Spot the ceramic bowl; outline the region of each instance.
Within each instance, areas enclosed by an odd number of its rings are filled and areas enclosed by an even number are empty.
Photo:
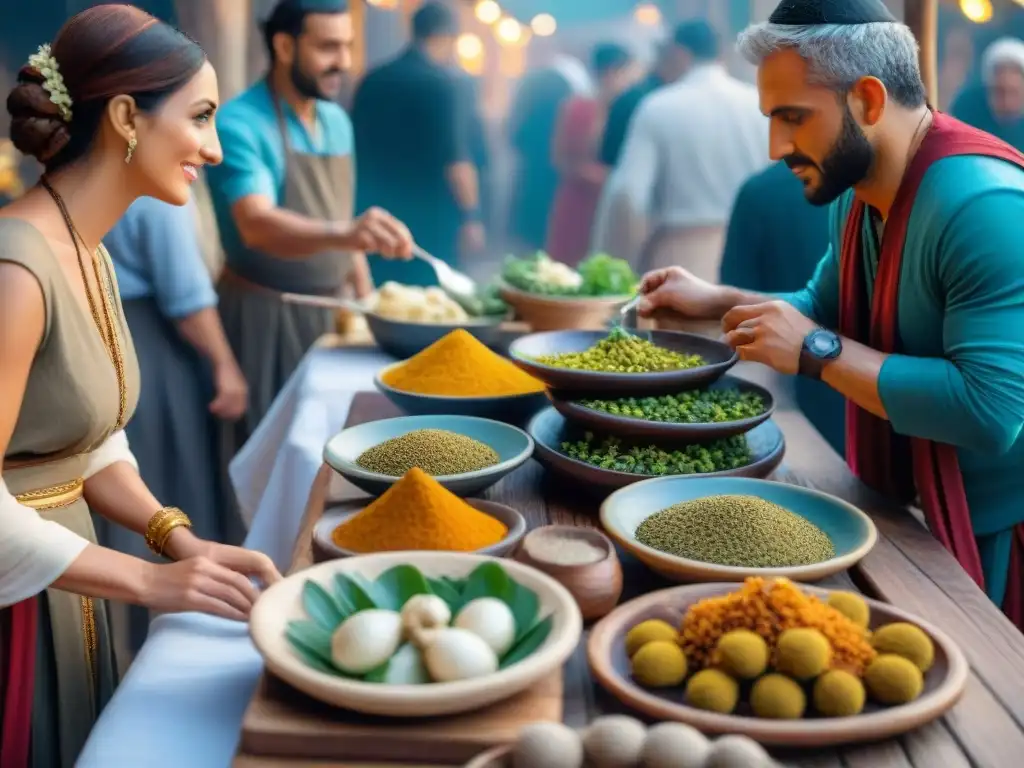
[[[384,351],[401,360],[411,357],[453,331],[461,328],[471,334],[484,344],[490,347],[498,346],[501,340],[500,324],[506,319],[504,315],[473,318],[461,323],[447,324],[400,321],[369,312],[365,316],[370,331],[377,345]]]
[[[574,399],[562,399],[557,391],[550,395],[555,409],[571,422],[595,431],[620,436],[626,438],[649,439],[655,442],[703,442],[745,433],[768,420],[774,411],[775,401],[769,390],[757,384],[727,374],[706,389],[737,389],[742,392],[759,395],[766,406],[764,412],[756,416],[732,421],[711,423],[666,423],[616,415],[589,408]]]
[[[525,430],[535,441],[535,458],[549,470],[570,480],[582,490],[603,494],[653,478],[647,476],[600,468],[569,457],[561,451],[562,441],[573,439],[581,433],[581,429],[570,424],[552,406],[535,415]],[[769,420],[747,433],[746,438],[752,454],[752,462],[742,467],[713,473],[674,476],[678,481],[689,482],[710,477],[768,477],[778,466],[784,457],[785,443],[782,432],[774,422]]]
[[[585,621],[600,619],[617,605],[623,589],[623,573],[614,545],[607,537],[598,530],[573,526],[549,525],[532,530],[523,539],[515,554],[516,559],[555,578],[573,594]],[[604,552],[602,557],[596,561],[578,564],[566,564],[557,562],[545,557],[535,546],[540,541],[554,537],[582,540],[593,545]]]
[[[352,484],[373,495],[381,495],[401,478],[368,471],[355,463],[363,452],[383,442],[417,430],[430,429],[445,430],[463,435],[491,447],[499,455],[499,464],[479,470],[434,478],[446,489],[463,497],[480,494],[527,461],[533,453],[534,441],[522,430],[507,424],[487,419],[465,416],[405,416],[369,422],[345,429],[329,440],[324,449],[323,460]]]
[[[608,336],[607,330],[534,333],[515,340],[510,346],[509,355],[516,364],[557,392],[560,399],[567,399],[565,395],[592,394],[614,395],[623,397],[668,393],[708,386],[719,378],[738,361],[737,353],[726,344],[704,336],[677,331],[638,331],[639,335],[663,348],[684,354],[699,354],[708,364],[696,368],[652,373],[612,373],[561,368],[535,362],[537,357],[584,351]]]
[[[503,301],[515,310],[515,315],[537,332],[570,329],[592,329],[603,328],[614,319],[620,308],[630,300],[631,296],[593,297],[564,297],[533,294],[503,284],[500,289],[500,295]]]
[[[852,567],[870,552],[877,539],[877,530],[872,520],[863,512],[847,502],[825,493],[785,483],[743,478],[703,478],[691,479],[668,477],[637,483],[610,495],[601,505],[601,523],[614,540],[656,572],[673,581],[741,581],[750,576],[773,578],[785,577],[797,581],[817,581]],[[642,522],[653,514],[681,502],[720,494],[753,495],[775,503],[803,517],[818,527],[830,537],[837,555],[833,559],[812,565],[772,568],[749,568],[726,566],[690,560],[660,552],[637,541],[634,533]]]
[[[404,364],[399,362],[380,370],[374,380],[375,387],[401,410],[410,415],[448,415],[471,416],[519,425],[524,424],[536,413],[550,403],[545,392],[506,396],[468,397],[425,395],[400,391],[384,383],[382,376],[393,367]]]
[[[332,534],[336,527],[363,509],[373,500],[370,499],[358,499],[343,502],[328,509],[314,526],[313,535],[314,550],[318,561],[337,558],[357,556],[361,554],[335,545]],[[480,499],[465,499],[468,504],[478,510],[502,522],[508,530],[506,536],[496,544],[477,550],[476,554],[503,557],[513,551],[520,542],[527,530],[526,521],[522,514],[510,507],[499,503]]]
[[[510,746],[500,746],[482,753],[466,764],[463,768],[510,768],[513,748]]]
[[[709,734],[740,734],[770,746],[813,748],[879,740],[910,731],[936,719],[953,707],[966,687],[970,669],[962,651],[948,636],[933,625],[887,603],[866,599],[871,613],[871,629],[894,622],[908,622],[918,626],[931,637],[935,646],[935,661],[925,676],[924,692],[917,700],[902,706],[882,707],[869,703],[862,714],[849,717],[790,720],[767,720],[741,714],[724,715],[694,708],[683,703],[680,687],[655,690],[642,688],[633,681],[625,648],[625,637],[630,628],[647,619],[661,619],[678,626],[689,607],[702,599],[724,595],[735,590],[737,585],[720,583],[682,586],[654,592],[625,603],[592,628],[587,647],[588,662],[596,682],[625,705],[657,721],[681,721]],[[800,585],[802,591],[826,600],[829,590]]]
[[[426,552],[398,552],[359,556],[319,564],[282,579],[262,593],[253,608],[249,623],[250,635],[270,672],[307,695],[331,705],[362,713],[388,717],[420,717],[441,716],[478,709],[513,696],[560,669],[579,644],[583,623],[572,595],[553,578],[512,560],[501,560],[474,554]],[[334,676],[308,666],[292,649],[284,633],[290,620],[305,618],[301,595],[307,579],[329,586],[337,573],[373,579],[394,566],[406,564],[416,567],[427,577],[463,578],[485,562],[499,562],[510,577],[539,596],[540,616],[552,615],[554,624],[545,642],[526,659],[492,675],[457,682],[419,685],[382,685]]]

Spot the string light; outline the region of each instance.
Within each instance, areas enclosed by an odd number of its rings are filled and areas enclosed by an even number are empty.
[[[636,21],[641,24],[647,26],[655,26],[661,23],[661,12],[657,5],[650,3],[642,3],[635,8],[634,15]]]
[[[498,38],[503,42],[511,44],[519,42],[523,36],[523,31],[521,26],[516,19],[510,17],[506,17],[501,19],[497,26],[496,31]]]
[[[485,24],[493,24],[501,18],[502,12],[501,8],[495,0],[480,0],[475,7],[475,14],[478,20]]]
[[[536,35],[544,37],[553,35],[557,29],[557,23],[555,19],[551,14],[543,13],[535,16],[532,20],[530,25],[533,31]]]
[[[480,37],[471,33],[464,33],[457,38],[456,45],[457,54],[461,59],[468,60],[476,60],[482,56],[484,49],[483,43]]]
[[[372,6],[385,10],[392,10],[398,7],[399,0],[367,0],[367,3]]]
[[[971,21],[977,23],[985,23],[991,20],[993,13],[993,8],[990,0],[960,0],[960,7],[965,16]]]

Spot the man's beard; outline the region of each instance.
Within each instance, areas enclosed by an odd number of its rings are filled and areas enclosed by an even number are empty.
[[[844,105],[843,123],[840,134],[827,155],[820,165],[804,155],[794,154],[786,157],[785,162],[791,169],[802,166],[816,167],[819,171],[820,182],[817,187],[805,187],[805,197],[812,205],[821,206],[828,205],[848,190],[866,178],[874,162],[875,150],[855,120],[848,106]]]
[[[293,62],[290,74],[293,85],[299,94],[307,98],[326,100],[333,100],[333,94],[329,94],[323,91],[320,87],[317,78],[312,76],[303,71],[297,60]],[[326,76],[340,73],[340,70],[333,69],[324,72],[321,76]]]

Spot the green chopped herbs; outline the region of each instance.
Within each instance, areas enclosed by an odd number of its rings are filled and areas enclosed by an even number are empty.
[[[637,529],[635,536],[640,543],[665,553],[692,560],[734,567],[786,567],[815,564],[835,557],[835,549],[828,535],[808,520],[778,505],[755,496],[743,495],[717,495],[680,503],[655,514],[643,521]]]
[[[609,400],[584,399],[579,401],[579,405],[615,416],[638,419],[653,422],[680,424],[722,423],[755,417],[765,412],[766,406],[762,397],[755,393],[741,391],[737,389],[716,389],[691,391],[666,396]]]
[[[418,467],[428,474],[436,477],[455,475],[476,471],[499,463],[500,457],[490,446],[461,434],[439,429],[425,429],[413,431],[399,437],[388,440],[365,451],[357,458],[356,464],[369,471],[392,477],[402,477],[413,467]]]
[[[585,351],[536,357],[536,362],[553,367],[613,373],[644,373],[673,371],[699,367],[706,364],[701,356],[685,354],[662,348],[619,327],[614,327],[609,335]]]
[[[701,444],[692,444],[672,449],[664,449],[658,446],[629,443],[617,437],[597,437],[588,431],[580,440],[564,441],[561,446],[562,452],[569,457],[603,469],[648,476],[683,475],[716,472],[745,466],[751,462],[751,454],[745,436],[738,435]]]

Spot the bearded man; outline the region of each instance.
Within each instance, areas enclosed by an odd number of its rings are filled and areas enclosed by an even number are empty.
[[[761,110],[771,118],[771,158],[785,161],[802,182],[807,200],[830,209],[830,246],[805,290],[782,297],[709,284],[676,267],[645,276],[643,314],[666,308],[693,319],[721,319],[729,341],[743,359],[764,363],[783,373],[820,378],[848,399],[847,459],[855,473],[869,485],[906,504],[917,498],[932,533],[1019,627],[1024,626],[1024,525],[1024,439],[1024,245],[1018,232],[1024,212],[1024,157],[1008,144],[929,108],[919,70],[917,44],[909,29],[892,17],[880,0],[784,0],[766,23],[751,27],[740,36],[740,52],[757,67]]]
[[[223,106],[216,118],[225,160],[209,171],[209,185],[227,261],[219,286],[219,306],[226,334],[249,384],[250,404],[245,418],[235,424],[228,451],[231,456],[250,435],[313,342],[336,327],[331,309],[284,303],[281,293],[337,295],[348,283],[360,297],[373,290],[364,254],[367,250],[389,257],[410,258],[412,242],[407,228],[388,213],[374,208],[353,220],[355,182],[352,126],[346,113],[333,101],[343,85],[343,73],[352,63],[353,25],[346,3],[341,0],[281,0],[263,26],[271,63],[269,75]]]

